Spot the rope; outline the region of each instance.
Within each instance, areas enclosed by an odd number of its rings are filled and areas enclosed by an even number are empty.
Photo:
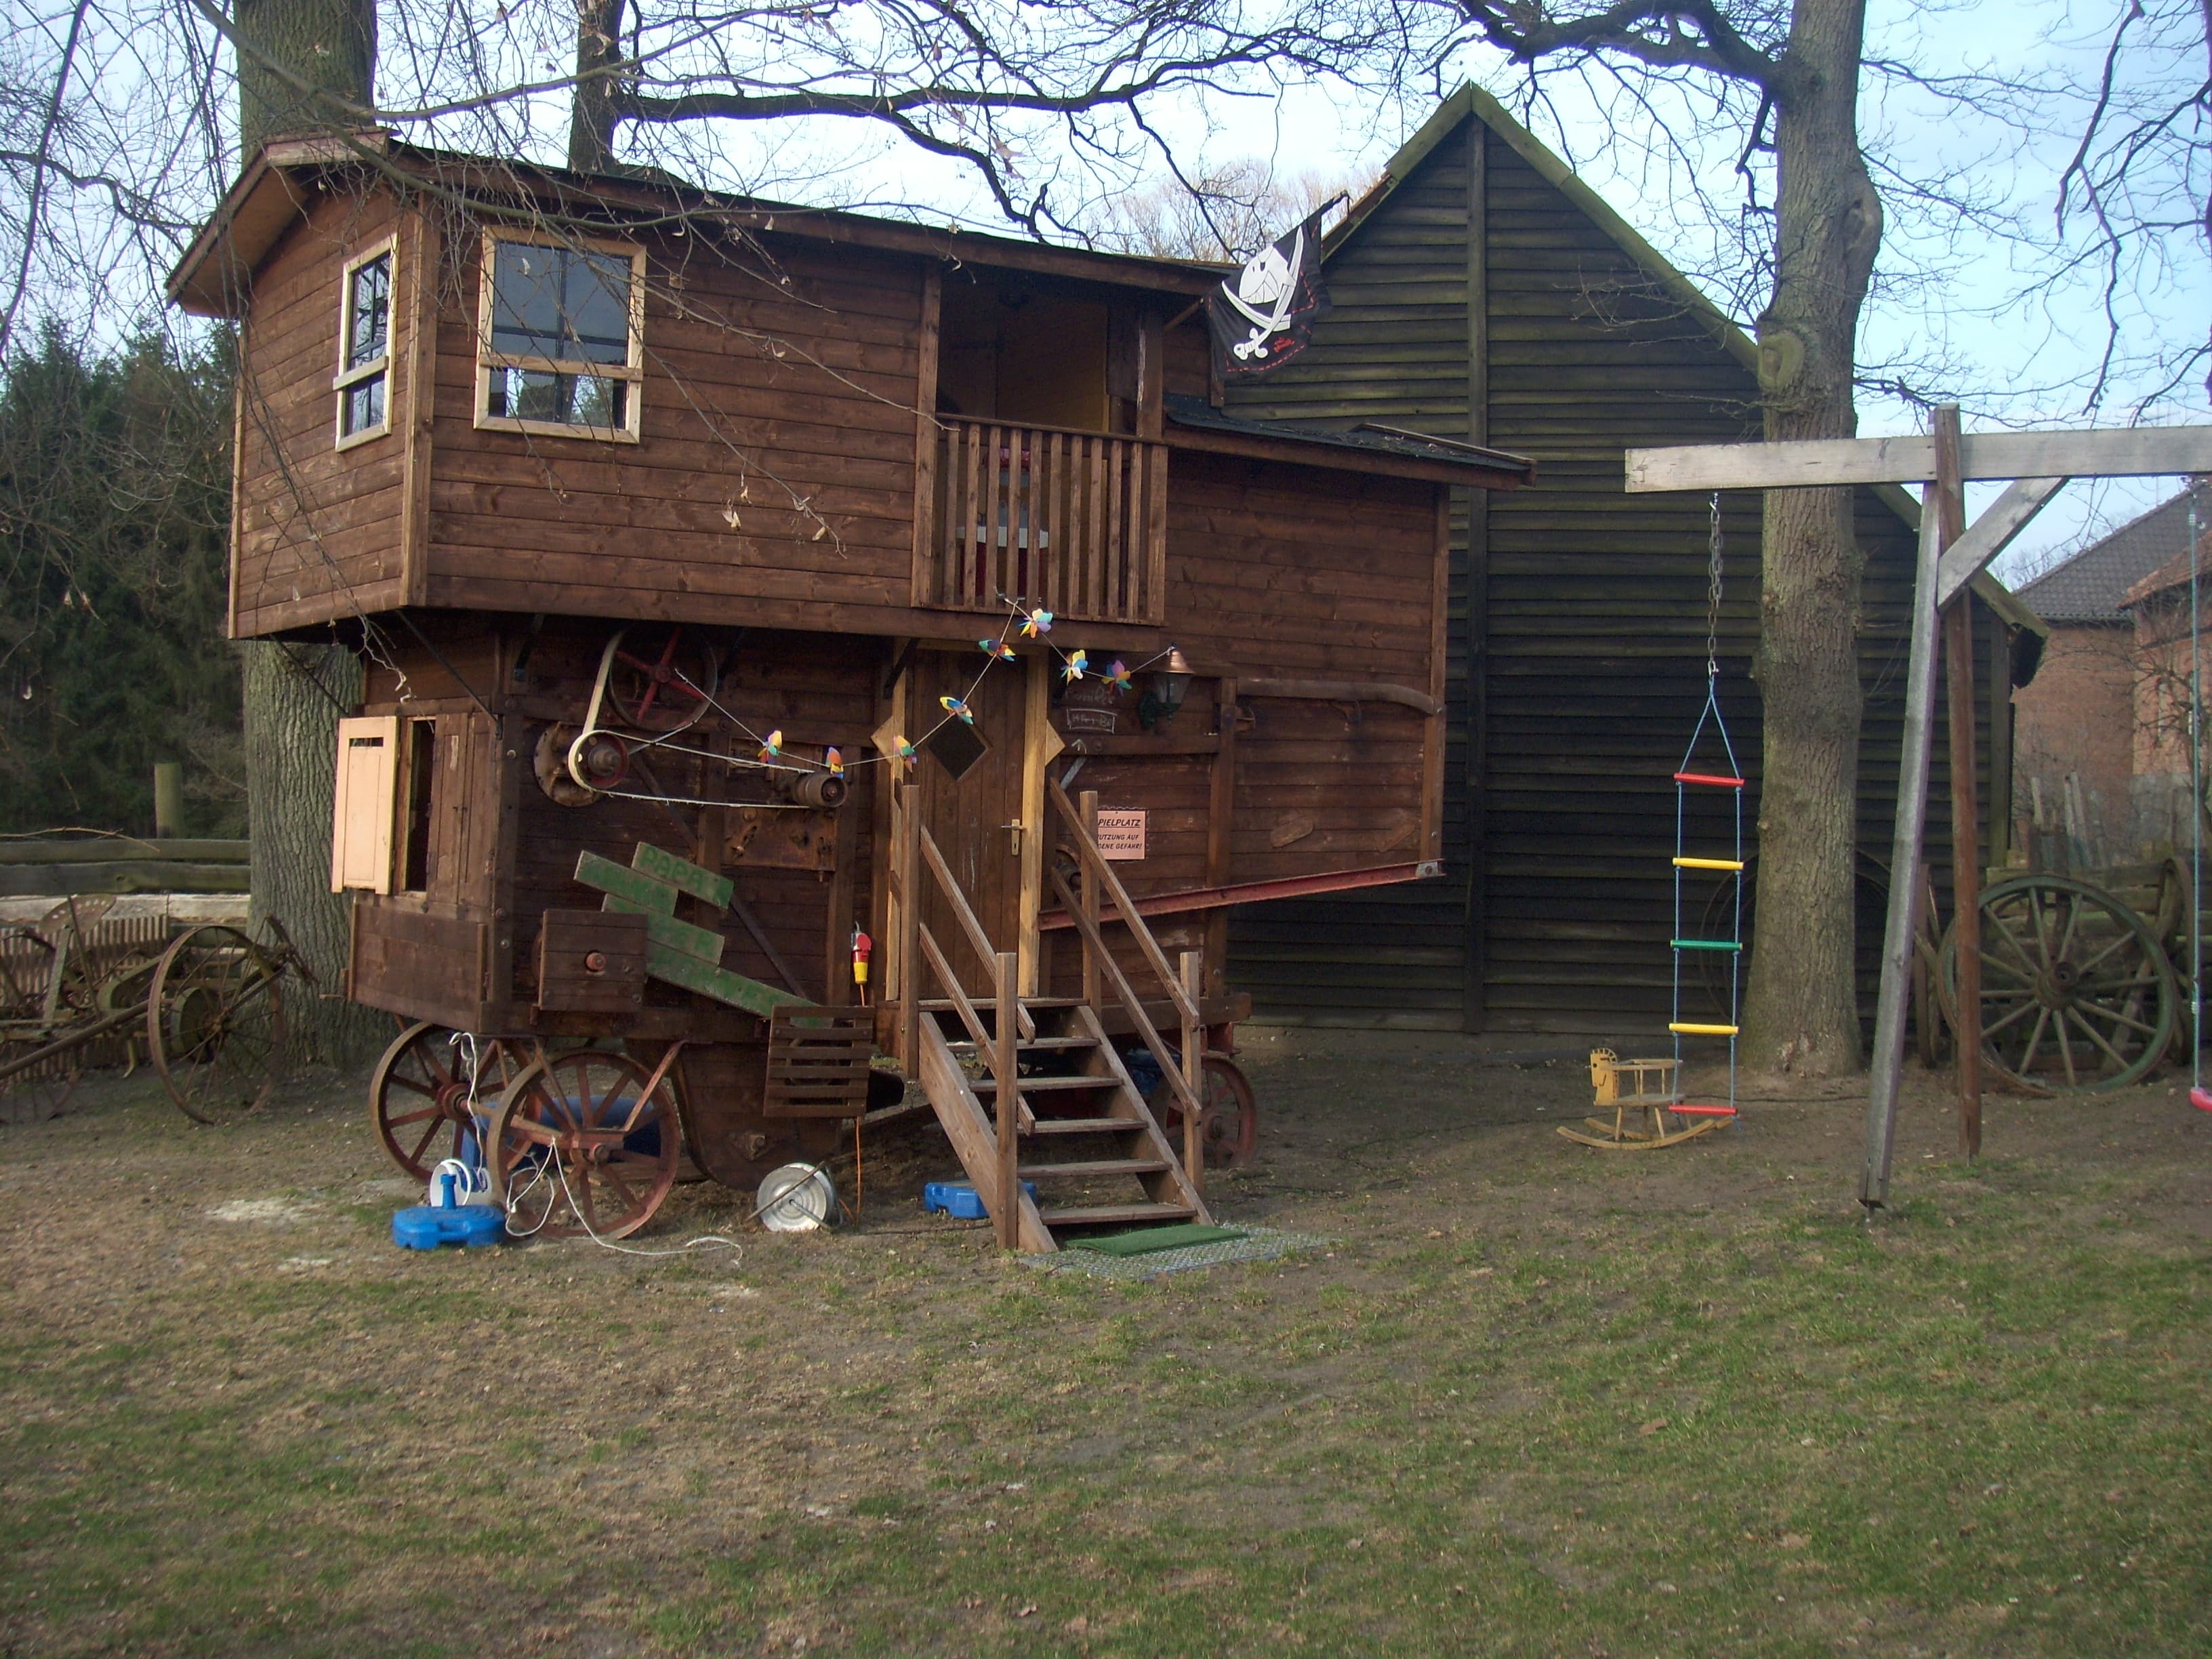
[[[2201,740],[2202,716],[2199,529],[2197,492],[2192,483],[2188,492],[2187,534],[2190,566],[2191,688],[2189,729],[2191,795],[2192,858],[2190,981],[2192,999],[2192,1104],[2203,1092],[2203,831],[2204,805]]]

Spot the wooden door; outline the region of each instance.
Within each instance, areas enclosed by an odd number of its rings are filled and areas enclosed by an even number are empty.
[[[984,672],[982,653],[925,650],[917,654],[909,676],[908,718],[927,732],[945,714],[939,701],[945,695],[965,699],[975,716],[968,732],[939,731],[936,738],[917,740],[921,752],[917,772],[921,817],[995,951],[1018,950],[1022,930],[1021,837],[1017,828],[1024,820],[1025,678],[1022,667],[1009,662]],[[921,916],[972,996],[983,997],[992,986],[990,965],[978,959],[949,900],[924,870]],[[968,744],[971,738],[983,745],[979,756]],[[933,982],[928,994],[942,994]]]

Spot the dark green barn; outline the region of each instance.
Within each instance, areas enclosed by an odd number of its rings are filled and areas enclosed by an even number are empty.
[[[1373,421],[1535,457],[1538,485],[1487,502],[1460,491],[1455,511],[1449,666],[1449,765],[1443,878],[1322,900],[1249,907],[1232,921],[1231,975],[1262,1018],[1297,1024],[1633,1035],[1663,1032],[1668,1003],[1675,791],[1669,779],[1703,702],[1708,518],[1705,498],[1623,494],[1625,448],[1757,437],[1755,348],[1745,336],[1491,97],[1470,86],[1449,98],[1328,240],[1327,270],[1335,304],[1305,355],[1228,399],[1237,414],[1342,428]],[[1866,707],[1860,765],[1859,957],[1864,1004],[1870,1011],[1896,792],[1905,622],[1918,507],[1902,489],[1861,489],[1856,522],[1867,560],[1859,643]],[[2009,686],[2032,674],[2043,627],[1995,582],[1981,582],[1976,616],[1984,835],[2002,836],[2009,818]],[[1759,702],[1748,674],[1759,605],[1759,501],[1749,493],[1725,499],[1727,583],[1721,647],[1724,700],[1747,776],[1759,778]],[[1948,778],[1940,720],[1927,853],[1942,888],[1948,860]]]

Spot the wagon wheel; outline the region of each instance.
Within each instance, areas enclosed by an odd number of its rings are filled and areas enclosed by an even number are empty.
[[[623,1237],[640,1229],[656,1211],[674,1182],[682,1151],[675,1089],[665,1077],[647,1095],[651,1073],[624,1054],[578,1049],[553,1058],[538,1058],[517,1076],[500,1101],[489,1130],[491,1187],[508,1209],[511,1231],[523,1236]]]
[[[0,1020],[41,1020],[58,953],[56,946],[34,929],[21,926],[0,927]]]
[[[1235,1170],[1248,1164],[1256,1150],[1259,1121],[1256,1095],[1248,1077],[1233,1060],[1224,1054],[1206,1053],[1201,1060],[1200,1138],[1206,1168]],[[1181,1151],[1182,1116],[1179,1100],[1173,1088],[1164,1081],[1154,1095],[1155,1110],[1170,1146]]]
[[[369,1087],[369,1113],[381,1145],[401,1170],[416,1181],[428,1182],[434,1165],[446,1157],[460,1157],[464,1133],[476,1133],[476,1117],[489,1118],[520,1067],[511,1050],[499,1039],[483,1040],[476,1048],[473,1089],[466,1044],[456,1044],[454,1030],[424,1021],[407,1026],[386,1050],[374,1068]]]
[[[13,1126],[45,1122],[60,1115],[82,1074],[84,1065],[82,1048],[73,1048],[29,1070],[0,1081],[0,1123]],[[46,1045],[46,1039],[27,1037],[0,1040],[0,1069]]]
[[[238,928],[219,924],[193,927],[168,945],[157,965],[148,991],[146,1039],[152,1064],[179,1108],[198,1122],[215,1123],[264,1104],[283,1072],[285,1030],[281,963]]]
[[[114,967],[100,982],[96,1001],[101,1017],[145,1008],[148,1004],[153,979],[161,961],[161,947],[155,946],[143,951],[135,950]],[[126,1025],[116,1036],[122,1047],[124,1076],[133,1075],[142,1057],[144,1034]]]
[[[707,712],[719,687],[720,653],[695,636],[688,641],[680,625],[663,628],[629,629],[616,647],[608,665],[607,696],[622,723],[638,729],[665,732],[680,732],[696,723]]]
[[[1981,898],[1982,1020],[1984,1060],[2002,1078],[2034,1091],[2101,1092],[2138,1081],[2160,1060],[2172,1035],[2179,994],[2160,941],[2148,922],[2113,896],[2078,879],[2039,874],[2012,878],[1989,887]],[[1957,1008],[1956,925],[1942,940],[1938,983],[1948,1016]]]

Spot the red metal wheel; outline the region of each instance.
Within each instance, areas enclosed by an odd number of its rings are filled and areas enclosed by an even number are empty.
[[[659,1082],[629,1056],[590,1049],[533,1060],[510,1085],[491,1121],[489,1170],[494,1191],[508,1208],[511,1231],[520,1236],[624,1237],[650,1219],[674,1183],[683,1149],[673,1082],[665,1076]]]
[[[1242,1068],[1228,1054],[1208,1053],[1201,1060],[1200,1139],[1205,1164],[1207,1168],[1231,1170],[1244,1167],[1256,1152],[1259,1121],[1255,1091]],[[1182,1115],[1176,1092],[1164,1081],[1153,1097],[1164,1132],[1171,1146],[1181,1150]]]
[[[519,1069],[508,1048],[498,1039],[481,1040],[475,1048],[474,1078],[470,1075],[470,1047],[455,1042],[456,1032],[434,1023],[422,1022],[405,1027],[377,1062],[369,1086],[369,1111],[380,1141],[401,1171],[426,1183],[434,1165],[447,1157],[459,1157],[463,1134],[477,1131],[476,1118],[489,1119]]]
[[[608,663],[606,691],[615,713],[623,723],[636,729],[665,732],[679,732],[696,723],[707,711],[719,686],[720,657],[716,651],[695,639],[687,642],[681,626],[628,630]]]

